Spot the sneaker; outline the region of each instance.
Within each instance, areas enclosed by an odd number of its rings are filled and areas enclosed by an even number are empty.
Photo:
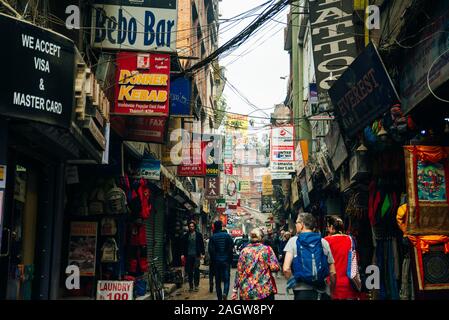
[[[194,291],[197,292],[199,291],[199,287],[195,287]]]
[[[189,292],[193,292],[194,290],[193,286],[192,288],[191,286],[189,289]]]
[[[227,300],[227,296],[223,296],[223,298],[222,296],[223,300]]]

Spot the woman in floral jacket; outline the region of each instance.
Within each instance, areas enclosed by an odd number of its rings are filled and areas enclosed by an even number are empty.
[[[263,234],[260,228],[256,228],[250,232],[250,243],[241,251],[238,263],[232,299],[236,301],[238,292],[241,300],[274,300],[274,296],[277,292],[275,280],[272,273],[280,271],[280,266],[272,248],[262,244]]]

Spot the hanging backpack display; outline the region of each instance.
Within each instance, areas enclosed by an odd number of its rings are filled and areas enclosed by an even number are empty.
[[[92,191],[89,197],[89,202],[88,206],[90,215],[99,215],[104,214],[104,210],[105,198],[104,190],[99,186],[96,186]]]
[[[101,222],[101,235],[104,236],[112,236],[116,235],[117,231],[117,225],[115,219],[111,218],[103,218]]]
[[[127,197],[125,192],[120,188],[116,186],[115,181],[114,184],[112,188],[107,192],[105,198],[106,206],[106,210],[108,214],[123,214],[127,212]]]
[[[105,242],[102,247],[102,253],[101,262],[106,263],[113,263],[118,261],[118,250],[119,250],[116,242],[114,238],[108,238]]]

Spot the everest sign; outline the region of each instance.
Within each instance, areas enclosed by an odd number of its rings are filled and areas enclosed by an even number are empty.
[[[115,94],[116,101],[111,113],[118,115],[137,115],[168,116],[169,111],[170,71],[170,56],[165,54],[144,54],[132,52],[122,52],[117,54],[117,66]]]
[[[160,1],[148,0],[96,0],[92,12],[92,35],[91,42],[93,47],[106,49],[145,51],[176,52],[177,9],[175,0]]]

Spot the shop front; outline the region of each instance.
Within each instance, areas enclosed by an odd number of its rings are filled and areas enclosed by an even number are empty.
[[[6,81],[1,81],[2,93],[0,100],[0,228],[1,243],[0,266],[0,299],[24,300],[37,299],[57,299],[60,281],[60,245],[63,232],[63,216],[67,160],[85,159],[96,163],[101,162],[104,149],[97,145],[82,127],[75,116],[76,89],[75,85],[76,61],[79,57],[73,42],[58,34],[15,19],[4,15],[0,15],[0,27],[5,32],[4,43],[16,50],[2,50],[0,57],[5,63],[3,68]],[[86,105],[80,105],[80,109],[84,110]]]

